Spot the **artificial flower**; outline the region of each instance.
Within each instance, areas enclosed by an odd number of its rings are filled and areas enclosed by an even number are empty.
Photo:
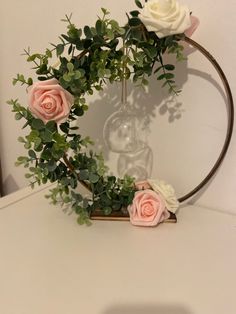
[[[135,192],[134,198],[132,204],[127,207],[130,217],[130,221],[133,225],[142,226],[155,226],[160,223],[169,218],[170,214],[166,208],[164,199],[160,194],[150,189],[146,189],[144,190],[140,190]]]
[[[52,120],[59,124],[65,122],[70,113],[70,110],[73,103],[74,99],[73,95],[72,95],[61,86],[60,86],[58,81],[55,78],[47,80],[41,81],[35,83],[30,87],[28,91],[29,109],[32,113],[34,117],[41,119],[45,123]]]
[[[144,7],[140,11],[139,17],[149,32],[155,32],[160,39],[167,36],[172,35],[183,33],[191,26],[190,11],[187,6],[181,5],[178,1],[174,0],[150,0],[144,3]]]
[[[192,35],[195,31],[199,25],[200,23],[199,19],[195,16],[191,15],[190,19],[191,21],[191,25],[185,32],[185,34],[187,37],[191,37]]]
[[[149,179],[147,180],[153,190],[161,194],[165,202],[166,207],[170,212],[175,213],[179,206],[179,202],[178,201],[173,187],[169,184],[164,181],[160,180],[153,180]]]

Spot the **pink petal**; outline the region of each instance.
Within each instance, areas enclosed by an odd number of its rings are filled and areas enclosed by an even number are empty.
[[[184,32],[187,37],[191,37],[192,35],[195,31],[199,25],[200,23],[199,19],[196,17],[191,15],[190,19],[191,21],[191,26]]]

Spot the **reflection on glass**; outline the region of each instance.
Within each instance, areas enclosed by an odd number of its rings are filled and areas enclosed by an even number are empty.
[[[103,134],[104,140],[110,151],[118,153],[126,153],[134,151],[137,149],[137,117],[132,113],[126,109],[126,106],[122,106],[120,110],[116,112],[109,116],[104,125]]]
[[[153,154],[151,149],[146,143],[139,141],[138,143],[139,149],[133,152],[120,154],[118,161],[118,172],[120,176],[129,175],[133,177],[138,181],[148,179],[151,175],[152,168],[153,162]]]

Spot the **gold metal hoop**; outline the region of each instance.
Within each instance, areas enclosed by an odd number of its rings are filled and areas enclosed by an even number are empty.
[[[204,48],[199,44],[193,40],[187,37],[183,40],[190,45],[195,48],[207,58],[216,70],[223,84],[225,90],[227,102],[227,127],[226,134],[223,146],[219,155],[219,156],[211,169],[206,176],[196,187],[186,194],[178,199],[180,203],[185,201],[193,196],[203,188],[213,177],[220,166],[228,150],[229,146],[232,136],[234,121],[234,106],[232,94],[228,81],[222,69],[218,63],[212,55]],[[105,216],[101,209],[99,209],[91,214],[91,219],[104,220],[129,220],[129,215],[121,211],[119,212],[115,212],[108,216]],[[175,214],[171,214],[171,215],[167,222],[176,222],[177,220]]]
[[[212,55],[204,48],[199,44],[186,36],[185,42],[189,44],[195,48],[205,56],[215,68],[223,84],[225,90],[227,101],[227,129],[224,143],[221,151],[215,163],[212,168],[207,175],[195,188],[185,195],[179,198],[179,202],[182,202],[188,199],[194,195],[204,187],[212,178],[215,174],[222,162],[227,152],[232,136],[234,121],[234,106],[232,94],[228,81],[222,69],[218,63]]]

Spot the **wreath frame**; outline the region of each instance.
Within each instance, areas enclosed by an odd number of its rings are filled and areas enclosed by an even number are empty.
[[[184,41],[199,51],[213,66],[217,72],[223,84],[225,90],[227,101],[226,103],[227,107],[227,125],[225,139],[221,150],[218,157],[212,167],[203,180],[199,183],[191,190],[182,196],[178,198],[178,202],[182,203],[192,197],[205,187],[214,176],[221,165],[227,153],[231,140],[233,131],[234,121],[234,103],[229,83],[225,74],[221,67],[214,57],[201,45],[192,39],[186,36],[183,40]],[[106,217],[100,209],[91,213],[91,219],[98,220],[129,220],[129,215],[121,211],[118,213],[114,213]],[[171,213],[171,215],[167,222],[176,222],[177,218],[175,214]]]
[[[151,76],[154,64],[157,60],[162,65],[153,72],[155,73],[162,69],[164,74],[157,76],[157,80],[165,79],[163,86],[167,85],[170,91],[178,95],[179,91],[175,87],[174,74],[170,73],[166,73],[166,70],[173,71],[175,67],[172,64],[164,65],[162,55],[169,47],[171,52],[176,54],[177,59],[181,60],[183,58],[182,51],[182,47],[177,42],[184,41],[199,50],[211,63],[217,71],[223,83],[227,97],[228,121],[226,136],[222,149],[219,156],[211,169],[204,179],[192,190],[177,200],[181,203],[193,196],[205,186],[212,178],[221,164],[227,152],[232,137],[234,118],[234,108],[232,95],[229,84],[225,75],[218,63],[208,51],[199,44],[189,38],[183,33],[176,35],[167,37],[164,41],[159,39],[154,32],[148,32],[144,25],[140,20],[138,16],[140,12],[136,11],[130,12],[131,17],[128,16],[128,23],[125,27],[121,28],[115,20],[108,20],[107,25],[114,29],[118,33],[117,38],[110,33],[111,39],[108,45],[103,35],[104,20],[109,11],[102,9],[104,15],[103,19],[99,19],[96,23],[96,27],[93,29],[87,26],[84,27],[85,40],[76,40],[76,36],[80,38],[82,31],[75,28],[67,15],[65,20],[69,23],[69,27],[68,35],[61,35],[62,44],[54,45],[58,57],[62,54],[65,47],[64,40],[66,40],[70,45],[68,53],[73,55],[75,48],[82,51],[76,58],[75,56],[73,63],[64,58],[60,58],[61,65],[59,70],[50,68],[48,70],[48,58],[52,57],[51,51],[47,49],[45,55],[35,54],[31,55],[29,51],[24,50],[28,58],[27,61],[36,63],[37,75],[44,75],[37,78],[43,80],[47,80],[49,74],[53,73],[52,78],[59,78],[63,80],[59,82],[64,88],[66,95],[73,91],[73,87],[68,83],[74,75],[77,78],[84,76],[86,71],[79,69],[74,73],[74,67],[78,65],[81,60],[89,53],[89,58],[93,59],[93,55],[88,52],[92,43],[92,38],[96,38],[96,44],[99,50],[99,45],[104,42],[106,47],[116,54],[117,39],[119,38],[127,41],[131,45],[137,45],[137,47],[141,48],[149,61],[140,68],[134,64],[133,66],[134,72],[134,76],[133,81],[140,79],[145,86],[147,82],[143,75]],[[59,154],[59,159],[52,154],[53,160],[46,158],[47,153],[51,153],[50,149],[54,147],[49,145],[57,144],[60,149],[60,144],[48,133],[58,133],[57,137],[59,142],[61,140],[55,121],[43,121],[43,119],[34,118],[34,114],[20,105],[17,100],[12,100],[7,103],[13,106],[13,110],[16,114],[16,119],[26,118],[27,122],[24,126],[30,125],[31,129],[41,136],[39,144],[33,141],[32,134],[25,139],[20,137],[20,142],[25,143],[25,147],[29,149],[28,153],[29,157],[18,157],[18,165],[21,164],[28,168],[30,163],[35,162],[35,168],[31,167],[38,183],[46,183],[49,178],[51,182],[57,181],[58,182],[63,179],[63,175],[58,176],[52,175],[52,172],[57,169],[57,163],[63,161],[60,171],[67,176],[67,170],[64,168],[67,167],[69,173],[73,174],[74,178],[64,187],[66,193],[69,193],[69,185],[72,189],[78,185],[72,181],[76,180],[88,189],[92,193],[94,202],[94,183],[101,179],[102,182],[108,180],[98,173],[92,173],[92,177],[88,176],[84,179],[80,167],[76,168],[70,158],[68,158],[67,153],[62,152],[58,149],[55,154]],[[78,223],[82,223],[87,222],[87,218],[95,219],[128,220],[129,214],[125,207],[130,204],[137,189],[134,185],[134,181],[130,178],[122,180],[114,177],[110,177],[111,181],[117,185],[119,191],[115,196],[124,192],[122,196],[124,203],[119,200],[119,206],[123,206],[118,210],[110,210],[114,207],[109,207],[109,212],[105,211],[101,211],[95,201],[90,207],[88,218],[79,204],[82,196],[73,192],[73,196],[76,201],[74,205],[76,213],[80,215]],[[116,77],[111,80],[111,82],[116,81],[120,78],[123,84],[130,74],[126,71],[129,71],[127,60],[126,50],[125,45],[122,53],[119,49],[121,54],[114,56],[118,61],[122,60],[121,66]],[[73,120],[75,115],[80,116],[87,109],[83,99],[75,100],[74,111],[69,113],[70,122]],[[102,88],[102,82],[107,73],[112,76],[111,71],[104,68],[101,75],[98,73],[98,80],[96,76],[94,82],[98,84],[96,88]],[[16,79],[12,80],[14,84],[18,82],[30,86],[34,83],[32,79],[25,80],[24,76],[18,74]],[[60,128],[66,135],[66,140],[70,130],[76,129],[64,124]],[[170,213],[171,217],[167,220],[176,222],[176,217],[174,213]],[[87,85],[90,93],[91,87],[90,82],[82,89],[81,94],[86,91]],[[127,39],[126,30],[133,35]],[[44,155],[38,157],[37,152],[43,151]],[[139,1],[135,1],[139,8],[143,7]],[[38,58],[41,61],[39,66],[34,60]],[[52,194],[52,200],[56,204],[56,197]],[[38,172],[37,168],[40,163],[42,169]],[[31,149],[32,143],[35,143],[35,150]],[[68,203],[68,198],[64,198],[64,203]],[[47,152],[44,151],[44,146],[47,147]],[[137,52],[132,52],[134,57]],[[141,36],[137,33],[141,30]],[[140,69],[144,71],[140,75]],[[44,174],[49,172],[50,176]],[[28,173],[29,179],[32,175]],[[139,40],[142,45],[139,47]],[[45,129],[45,133],[40,132]],[[93,53],[96,54],[96,48]],[[79,169],[79,173],[75,172]],[[57,193],[61,193],[60,189]],[[81,49],[81,44],[84,49]]]

